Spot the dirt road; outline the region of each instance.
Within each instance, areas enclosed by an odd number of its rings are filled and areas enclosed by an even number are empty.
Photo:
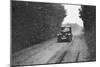
[[[86,43],[83,35],[78,35],[80,36],[75,36],[73,37],[73,41],[69,43],[68,42],[62,43],[58,43],[56,42],[56,38],[50,40],[41,44],[37,44],[36,46],[30,47],[14,54],[13,57],[13,59],[12,64],[15,65],[23,65],[38,64],[43,64],[52,63],[56,63],[71,62],[86,61],[87,61],[88,53]]]
[[[21,51],[14,54],[13,53],[12,60],[12,65],[28,65],[32,64],[30,65],[37,64],[41,64],[56,63],[75,62],[84,61],[88,61],[87,56],[88,58],[89,54],[87,44],[84,37],[84,32],[82,30],[83,28],[78,26],[77,24],[76,26],[74,25],[70,26],[72,27],[72,33],[73,35],[72,42],[57,43],[57,39],[55,38],[52,39],[40,44],[36,44],[36,45],[25,49]]]

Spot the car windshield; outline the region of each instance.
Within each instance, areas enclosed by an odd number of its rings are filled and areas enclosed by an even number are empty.
[[[62,31],[65,32],[70,31],[70,29],[68,28],[66,28]]]

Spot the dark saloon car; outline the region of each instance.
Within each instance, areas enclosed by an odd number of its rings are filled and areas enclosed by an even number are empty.
[[[71,42],[72,40],[72,36],[71,27],[61,27],[60,33],[57,34],[57,42]]]

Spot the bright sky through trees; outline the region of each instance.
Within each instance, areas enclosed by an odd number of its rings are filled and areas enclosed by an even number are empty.
[[[66,12],[66,16],[63,21],[62,24],[63,26],[63,24],[72,23],[76,23],[81,26],[83,27],[83,22],[81,18],[80,17],[79,18],[80,14],[79,12],[82,10],[80,5],[68,5],[62,4],[62,7],[63,5]]]

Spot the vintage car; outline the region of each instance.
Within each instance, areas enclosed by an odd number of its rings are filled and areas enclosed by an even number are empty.
[[[57,42],[71,42],[72,40],[72,36],[71,27],[61,27],[61,29],[59,33],[57,35]]]

